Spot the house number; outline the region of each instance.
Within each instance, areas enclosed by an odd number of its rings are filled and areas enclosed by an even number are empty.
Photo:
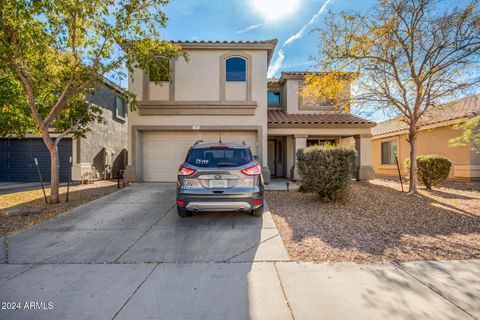
[[[192,130],[200,130],[200,126],[198,125],[193,125],[192,128]]]

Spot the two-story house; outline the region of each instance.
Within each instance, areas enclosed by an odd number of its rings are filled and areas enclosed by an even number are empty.
[[[327,141],[354,147],[358,150],[357,179],[368,180],[374,176],[370,160],[370,142],[373,123],[348,113],[338,111],[330,106],[321,106],[305,101],[298,95],[305,73],[282,73],[281,79],[267,79],[267,72],[277,39],[261,41],[232,41],[214,42],[195,41],[177,42],[189,56],[188,62],[183,60],[172,61],[170,79],[158,85],[151,81],[146,73],[138,69],[129,75],[129,90],[137,95],[138,107],[136,111],[129,114],[129,131],[127,179],[132,181],[159,182],[176,181],[177,169],[184,159],[189,147],[199,140],[206,142],[245,142],[259,158],[264,176],[268,181],[270,176],[298,179],[295,167],[295,154],[298,149]]]

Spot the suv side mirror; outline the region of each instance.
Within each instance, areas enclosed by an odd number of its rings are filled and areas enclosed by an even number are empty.
[[[255,155],[254,154],[253,159],[258,162],[259,160],[259,159],[258,155]]]

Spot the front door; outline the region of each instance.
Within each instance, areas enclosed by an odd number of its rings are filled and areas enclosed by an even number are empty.
[[[283,165],[284,167],[283,158],[283,138],[277,138],[273,139],[268,139],[268,164],[270,171],[271,177],[283,177]]]
[[[276,176],[276,140],[271,140],[270,138],[268,141],[268,168],[269,166],[271,176]]]

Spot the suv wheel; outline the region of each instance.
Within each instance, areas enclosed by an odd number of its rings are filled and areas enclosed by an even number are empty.
[[[259,217],[262,216],[263,212],[263,206],[261,206],[256,209],[250,211],[249,214],[253,216]]]
[[[193,213],[184,208],[177,207],[177,212],[178,216],[183,217],[188,217],[193,216]]]

